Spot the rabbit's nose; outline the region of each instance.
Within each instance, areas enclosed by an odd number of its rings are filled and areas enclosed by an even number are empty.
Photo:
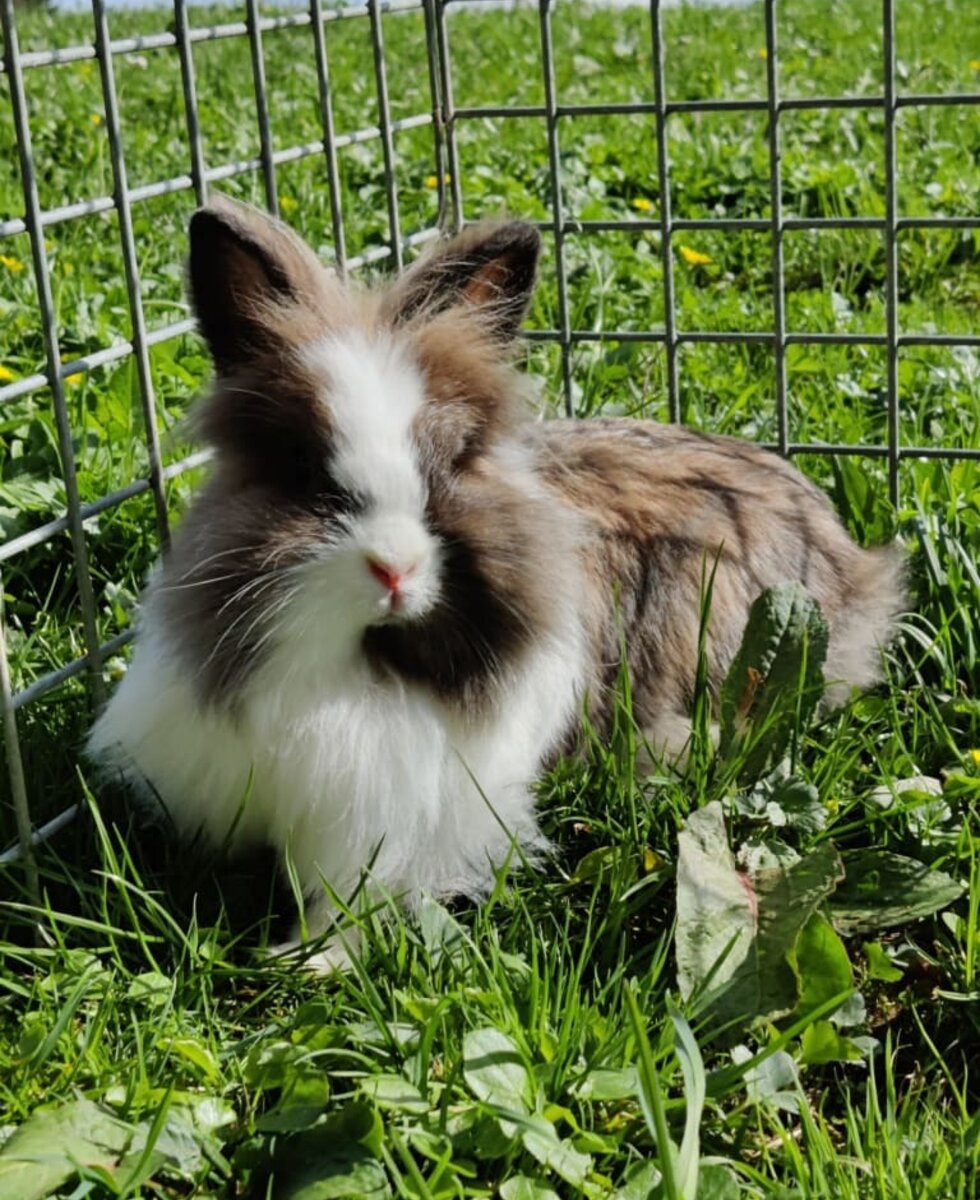
[[[368,568],[374,578],[392,593],[396,595],[400,590],[406,578],[410,576],[414,570],[414,566],[396,566],[388,562],[374,557],[368,556],[366,560]]]

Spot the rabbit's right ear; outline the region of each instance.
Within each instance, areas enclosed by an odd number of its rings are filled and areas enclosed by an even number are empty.
[[[272,348],[281,340],[282,308],[312,303],[322,290],[325,273],[311,249],[285,225],[254,208],[219,196],[193,214],[190,224],[189,290],[200,328],[219,373]]]
[[[532,295],[541,242],[537,228],[526,221],[498,221],[490,220],[471,226],[423,255],[394,285],[386,297],[385,308],[390,319],[396,324],[435,316],[446,309],[460,307],[471,310],[495,338],[507,343],[517,335]]]

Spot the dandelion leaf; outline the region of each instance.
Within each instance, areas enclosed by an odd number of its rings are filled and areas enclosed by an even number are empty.
[[[116,1169],[132,1144],[134,1129],[91,1102],[83,1099],[56,1108],[37,1111],[13,1134],[0,1151],[0,1200],[42,1200],[75,1176],[79,1168],[99,1168],[111,1172]]]
[[[702,992],[721,1021],[785,1014],[796,1008],[800,987],[790,956],[801,930],[821,902],[832,892],[843,873],[836,849],[827,842],[801,858],[756,855],[751,873],[738,870],[728,843],[721,805],[715,801],[692,814],[680,834],[677,876],[677,921],[675,939],[679,985],[683,998]]]
[[[831,901],[830,912],[836,930],[845,936],[871,932],[877,929],[900,925],[935,913],[959,899],[965,886],[945,873],[931,869],[915,859],[883,850],[868,848],[849,853],[845,858],[846,877]]]
[[[742,642],[722,687],[720,710],[721,725],[720,752],[724,757],[743,754],[742,778],[749,781],[758,778],[768,764],[781,761],[796,730],[805,726],[822,696],[824,685],[822,670],[827,654],[828,630],[818,604],[801,585],[793,583],[767,589],[753,603]]]

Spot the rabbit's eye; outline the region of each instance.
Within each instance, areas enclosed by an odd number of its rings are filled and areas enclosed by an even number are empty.
[[[333,518],[345,516],[353,516],[363,512],[367,506],[367,499],[356,490],[344,488],[332,482],[329,487],[318,491],[315,502],[315,508],[318,515]]]

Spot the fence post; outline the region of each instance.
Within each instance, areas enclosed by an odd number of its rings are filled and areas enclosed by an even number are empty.
[[[326,166],[336,269],[340,278],[345,280],[347,273],[346,240],[341,205],[341,190],[336,146],[329,67],[323,21],[322,0],[310,0],[310,10],[318,84],[318,91],[325,161]]]
[[[92,695],[97,708],[105,702],[105,687],[101,673],[101,652],[96,620],[95,601],[89,566],[75,463],[72,431],[65,396],[57,321],[54,304],[31,139],[28,110],[13,4],[13,0],[0,0],[0,13],[5,45],[5,66],[9,82],[25,207],[25,222],[30,238],[36,290],[46,355],[46,373],[54,407],[58,446],[66,495],[70,533]]]
[[[557,97],[551,25],[551,0],[539,0],[540,31],[545,90],[545,104],[552,205],[552,227],[555,246],[557,291],[564,405],[566,416],[574,416],[573,385],[571,362],[571,326],[564,255],[565,227],[561,186],[561,165],[558,126]]]
[[[446,14],[448,0],[432,0],[436,10],[440,80],[442,122],[444,131],[452,210],[451,230],[456,233],[462,228],[464,220],[463,204],[456,133],[456,123],[450,51]]]
[[[778,451],[787,456],[789,443],[787,402],[785,289],[782,200],[778,81],[778,48],[776,24],[776,0],[765,0],[765,21],[769,165],[773,310],[773,341]]]
[[[661,251],[668,405],[670,421],[680,421],[677,332],[676,327],[669,154],[667,142],[667,108],[665,71],[666,59],[662,23],[662,0],[651,0],[651,24],[654,94],[656,113],[657,165],[660,210]]]
[[[20,745],[16,711],[14,706],[7,650],[6,625],[3,597],[3,582],[0,576],[0,701],[3,711],[4,737],[7,765],[18,838],[17,855],[23,862],[27,888],[34,904],[40,904],[40,887],[33,838],[27,790]]]

